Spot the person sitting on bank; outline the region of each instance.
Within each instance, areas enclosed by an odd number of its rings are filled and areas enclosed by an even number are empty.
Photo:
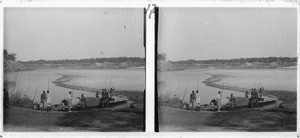
[[[65,99],[64,98],[61,102],[61,105],[63,109],[64,111],[68,105],[68,101]]]
[[[210,101],[210,105],[216,106],[217,104],[218,106],[218,101],[215,99],[213,99]]]

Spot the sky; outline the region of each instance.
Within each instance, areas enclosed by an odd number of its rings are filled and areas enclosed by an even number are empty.
[[[174,61],[194,59],[196,60],[219,59],[245,58],[250,57],[267,57],[271,56],[282,57],[297,57],[297,12],[296,8],[228,8],[160,8],[159,13],[158,52],[166,54],[168,60]]]
[[[70,59],[100,58],[105,57],[119,57],[123,56],[128,57],[145,57],[143,42],[143,8],[4,8],[4,48],[8,50],[9,53],[15,53],[17,56],[17,60],[25,61],[42,59],[47,60]]]

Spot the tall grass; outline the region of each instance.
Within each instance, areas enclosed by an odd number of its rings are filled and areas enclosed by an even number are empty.
[[[4,74],[4,88],[8,90],[9,94],[9,99],[11,104],[18,103],[22,97],[23,98],[26,94],[28,98],[33,96],[34,92],[30,92],[33,86],[27,83],[24,83],[29,81],[29,79],[23,78],[23,77],[22,73],[16,73],[16,75],[13,81],[10,81]]]

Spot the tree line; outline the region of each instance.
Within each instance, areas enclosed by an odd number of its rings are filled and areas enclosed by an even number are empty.
[[[16,54],[14,53],[7,53],[9,52],[5,49],[4,48],[3,55],[5,61],[10,60],[15,61],[16,59]]]
[[[172,63],[183,64],[223,64],[240,63],[253,63],[257,62],[262,63],[268,63],[268,64],[276,62],[277,63],[293,63],[297,62],[297,57],[256,57],[258,58],[254,57],[256,58],[245,58],[227,59],[219,59],[201,60],[196,60],[192,59],[190,60],[172,61]]]
[[[137,57],[112,57],[108,58],[98,58],[80,59],[72,59],[54,60],[35,60],[23,62],[21,63],[30,64],[69,64],[86,63],[102,63],[106,62],[117,63],[132,62],[145,63],[145,58]]]

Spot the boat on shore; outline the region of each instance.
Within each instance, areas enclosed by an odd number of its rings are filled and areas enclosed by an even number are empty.
[[[226,103],[221,105],[220,110],[223,111],[227,111],[240,110],[252,108],[259,108],[277,103],[278,101],[277,97],[272,95],[268,95],[266,96],[257,102],[257,104],[253,105],[249,99],[245,97],[234,97],[236,101],[235,104],[230,103],[230,101],[229,101]],[[218,107],[216,104],[212,103],[208,104],[204,104],[200,105],[200,110],[199,108],[197,109],[196,107],[196,110],[205,111],[218,111]],[[190,106],[187,105],[183,105],[182,108],[188,110],[190,110]]]
[[[130,108],[134,107],[134,101],[133,103],[130,99],[123,95],[116,95],[111,98],[110,97],[108,104],[105,108],[101,108],[100,103],[101,105],[101,103],[98,98],[94,97],[85,97],[86,103],[83,107],[81,103],[80,104],[80,99],[78,103],[72,105],[71,107],[71,111],[87,111],[105,109],[111,109],[115,108],[115,107],[119,109],[122,108]],[[22,98],[16,102],[12,103],[12,106],[22,107],[25,108],[29,108],[35,110],[42,110],[41,105],[40,103],[32,103],[31,99],[27,98]],[[61,104],[53,104],[55,105],[51,105],[51,111],[65,112],[69,110],[68,107],[68,106]]]

